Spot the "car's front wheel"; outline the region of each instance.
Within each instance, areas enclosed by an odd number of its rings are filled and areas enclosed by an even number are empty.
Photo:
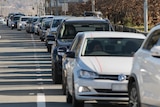
[[[136,86],[135,82],[133,82],[130,87],[129,92],[129,107],[141,107],[140,104],[140,100],[138,90]]]
[[[75,92],[74,83],[71,85],[73,86],[72,95],[72,107],[84,107],[84,101],[78,100],[77,100],[75,96]]]

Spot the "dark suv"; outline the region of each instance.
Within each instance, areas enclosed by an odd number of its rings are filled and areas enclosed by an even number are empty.
[[[63,82],[62,81],[62,57],[64,53],[68,50],[74,38],[78,32],[93,31],[113,31],[113,28],[109,20],[97,18],[95,17],[71,17],[73,18],[68,18],[63,21],[59,26],[57,30],[57,34],[55,35],[55,39],[53,43],[51,52],[52,70],[52,77],[53,81],[55,84]]]

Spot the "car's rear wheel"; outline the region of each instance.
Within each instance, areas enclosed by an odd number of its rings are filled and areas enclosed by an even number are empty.
[[[138,90],[136,86],[135,82],[133,82],[130,87],[129,92],[129,107],[141,107],[140,104],[140,100]]]
[[[53,64],[52,65],[52,79],[54,84],[58,84],[61,83],[61,78],[58,74],[59,70],[58,72],[57,67],[55,63]]]
[[[65,73],[66,72],[62,71],[62,87],[63,95],[67,94],[66,93],[66,80]]]
[[[68,86],[66,84],[66,101],[68,104],[72,103],[72,97],[70,93],[69,92],[68,87],[67,89]]]
[[[84,107],[84,101],[78,100],[77,100],[75,96],[75,92],[74,83],[71,85],[73,86],[72,93],[72,107]]]

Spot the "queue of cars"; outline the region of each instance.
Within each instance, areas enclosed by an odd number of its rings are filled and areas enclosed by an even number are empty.
[[[119,102],[124,101],[129,103],[129,107],[134,107],[153,106],[158,107],[160,104],[159,85],[160,77],[159,73],[160,69],[160,25],[158,25],[151,30],[147,37],[143,34],[124,32],[116,32],[108,19],[104,19],[95,17],[86,17],[64,16],[54,16],[46,17],[31,16],[25,21],[26,25],[17,28],[24,29],[29,33],[33,33],[39,36],[41,40],[46,44],[47,51],[51,53],[51,58],[52,66],[51,68],[53,83],[57,84],[60,83],[62,84],[62,90],[66,97],[66,103],[72,103],[72,107],[84,107],[85,101],[91,100],[102,101],[114,101]],[[22,24],[16,24],[19,26]]]

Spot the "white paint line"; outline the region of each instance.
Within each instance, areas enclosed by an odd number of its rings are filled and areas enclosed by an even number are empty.
[[[38,87],[38,89],[43,90],[45,88],[43,87]]]
[[[37,93],[37,107],[46,107],[45,98],[45,97],[44,93]]]
[[[43,79],[42,78],[38,78],[37,81],[42,81]]]
[[[41,74],[37,74],[38,77],[43,75]]]

